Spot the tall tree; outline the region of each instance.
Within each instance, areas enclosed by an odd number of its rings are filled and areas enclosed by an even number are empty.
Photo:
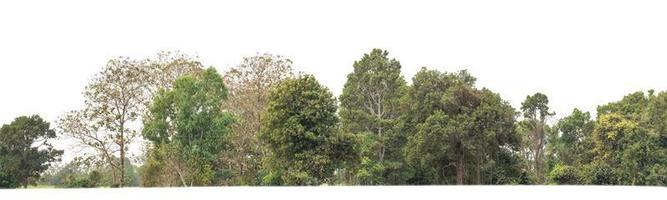
[[[388,52],[378,49],[374,49],[369,53],[364,55],[361,59],[353,64],[354,71],[348,75],[343,91],[340,97],[341,105],[340,114],[342,123],[342,127],[345,132],[364,135],[374,141],[364,154],[364,156],[385,168],[400,162],[400,146],[388,146],[397,134],[394,130],[394,125],[397,121],[400,115],[399,108],[400,98],[403,96],[406,89],[406,83],[400,73],[401,65],[397,60],[388,58]],[[388,154],[391,158],[387,161]],[[380,176],[388,176],[384,174]]]
[[[143,112],[148,96],[146,92],[143,76],[146,72],[139,62],[126,57],[121,57],[109,61],[103,71],[94,76],[84,93],[86,107],[82,110],[69,112],[62,117],[59,124],[60,129],[69,136],[76,139],[80,143],[94,148],[103,162],[114,168],[114,176],[119,187],[123,187],[125,174],[124,166],[129,146],[135,139],[139,130],[135,123]],[[113,159],[117,151],[120,159]]]
[[[34,115],[29,117],[25,116],[18,117],[11,123],[0,128],[0,176],[6,176],[0,178],[0,186],[6,187],[21,186],[25,188],[30,184],[35,183],[39,178],[41,173],[47,169],[55,161],[59,161],[63,151],[54,149],[49,140],[56,138],[55,131],[50,128],[50,124],[37,115]]]
[[[277,86],[269,95],[269,106],[262,122],[262,129],[260,138],[268,145],[268,149],[272,152],[265,162],[266,168],[269,172],[264,178],[264,184],[305,185],[316,185],[324,183],[330,183],[335,169],[356,162],[357,156],[354,137],[350,133],[340,132],[338,124],[339,120],[336,114],[336,101],[329,90],[323,86],[311,75],[305,75],[297,78],[286,80]]]
[[[412,79],[412,83],[401,102],[401,110],[402,114],[398,126],[400,131],[404,137],[408,138],[408,144],[403,148],[406,154],[406,158],[412,170],[407,170],[414,172],[406,176],[408,184],[431,184],[435,182],[445,183],[441,180],[438,180],[437,174],[432,173],[435,170],[423,169],[428,167],[418,163],[422,157],[414,153],[416,142],[421,140],[412,137],[419,137],[415,135],[418,130],[418,126],[426,122],[426,120],[438,111],[442,112],[443,106],[441,101],[448,89],[458,84],[466,84],[470,85],[474,84],[474,77],[467,83],[461,82],[464,77],[451,73],[445,73],[435,70],[431,70],[423,67],[415,75]],[[460,75],[464,75],[468,72],[461,71]]]
[[[143,136],[152,142],[156,149],[164,149],[173,162],[171,167],[178,175],[183,186],[206,185],[212,184],[218,156],[222,152],[233,118],[231,114],[221,109],[221,105],[227,97],[227,91],[222,78],[215,69],[209,68],[197,76],[193,75],[187,75],[176,80],[172,90],[161,90],[154,99],[150,111],[150,118],[146,118],[144,122]]]
[[[479,90],[473,87],[475,78],[463,71],[457,74],[441,73],[437,71],[422,69],[413,80],[413,85],[408,93],[407,103],[412,108],[407,113],[414,116],[407,119],[406,124],[416,127],[414,135],[409,136],[408,143],[405,148],[405,153],[409,163],[421,167],[426,179],[426,183],[435,184],[446,184],[454,182],[458,184],[472,183],[477,184],[518,182],[498,174],[516,175],[512,178],[518,177],[517,159],[512,157],[511,150],[516,151],[518,144],[518,137],[514,128],[515,114],[514,109],[497,95],[486,89]],[[484,174],[488,174],[488,178],[484,180]]]
[[[173,80],[180,76],[201,71],[201,63],[194,58],[178,52],[160,52],[156,58],[150,58],[139,60],[123,57],[110,60],[102,71],[95,75],[84,91],[85,105],[83,109],[71,111],[63,115],[59,120],[58,125],[60,132],[74,139],[82,147],[92,149],[95,154],[90,156],[100,158],[96,161],[110,166],[116,185],[121,187],[125,185],[125,172],[124,168],[129,147],[135,142],[140,128],[139,124],[141,115],[146,114],[146,109],[152,96],[161,88],[170,88]]]
[[[265,146],[258,138],[261,127],[262,116],[268,106],[269,94],[270,90],[283,81],[294,76],[292,68],[292,61],[283,57],[269,54],[263,54],[245,58],[242,63],[226,72],[224,76],[224,80],[230,91],[229,98],[224,104],[224,108],[230,111],[237,117],[238,121],[232,127],[232,132],[230,136],[230,150],[223,155],[223,160],[231,165],[231,170],[234,175],[232,182],[234,184],[247,185],[256,185],[261,183],[259,177],[259,172],[261,168],[261,159],[266,155],[267,151]]]
[[[533,170],[538,182],[541,183],[545,183],[546,179],[545,173],[544,151],[547,140],[546,133],[549,129],[548,124],[546,124],[547,119],[556,113],[549,111],[548,103],[549,103],[547,96],[541,93],[534,93],[536,94],[527,96],[521,107],[521,111],[523,112],[524,120],[521,125],[523,125],[524,135],[528,146],[526,150],[528,156],[528,160],[532,161],[531,169]]]

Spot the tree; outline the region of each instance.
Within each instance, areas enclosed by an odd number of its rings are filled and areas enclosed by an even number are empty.
[[[50,124],[37,115],[31,116],[22,116],[17,118],[11,123],[7,125],[3,125],[0,131],[0,183],[2,187],[22,186],[25,188],[30,184],[34,184],[39,178],[41,173],[46,170],[50,166],[52,162],[59,161],[63,151],[54,149],[49,140],[56,137],[55,131],[50,128]]]
[[[267,153],[266,146],[257,138],[261,129],[261,122],[264,112],[267,108],[268,102],[269,91],[281,82],[294,76],[292,68],[292,61],[279,56],[268,54],[262,54],[251,57],[244,58],[242,63],[226,72],[224,78],[225,82],[229,89],[229,98],[224,104],[224,108],[231,112],[237,117],[238,121],[232,127],[232,132],[229,139],[231,147],[229,152],[223,154],[223,159],[232,166],[231,170],[234,175],[233,184],[248,185],[246,184],[256,185],[260,184],[259,174],[261,167],[261,160]]]
[[[209,68],[198,75],[187,75],[176,80],[172,90],[161,90],[154,99],[152,105],[149,110],[151,118],[146,118],[144,122],[143,136],[153,143],[154,148],[163,149],[166,153],[171,170],[176,172],[183,186],[206,185],[212,184],[217,158],[222,151],[229,131],[229,127],[233,121],[231,114],[221,109],[221,105],[227,97],[227,91],[222,78],[215,69]]]
[[[405,81],[400,74],[401,65],[397,60],[388,58],[388,52],[378,49],[374,49],[369,53],[364,55],[361,60],[357,61],[353,64],[354,71],[348,75],[343,91],[340,97],[341,105],[340,113],[343,131],[356,134],[361,134],[374,140],[371,147],[367,148],[369,152],[364,152],[364,156],[383,166],[380,168],[398,168],[393,166],[401,163],[400,145],[405,142],[396,137],[398,133],[394,132],[394,125],[397,121],[400,115],[399,108],[400,99],[404,94],[406,87]],[[385,162],[387,157],[391,157],[387,162]],[[383,174],[380,176],[388,176],[388,174]],[[396,180],[391,182],[398,184]]]
[[[610,178],[602,183],[607,184],[640,185],[667,185],[667,177],[664,173],[667,169],[667,149],[663,142],[665,133],[663,129],[667,123],[667,115],[662,111],[667,110],[665,102],[667,95],[663,92],[657,95],[650,89],[648,96],[641,92],[637,92],[627,95],[620,101],[607,104],[598,107],[598,116],[593,133],[588,143],[592,143],[591,151],[592,155],[590,166],[584,168],[588,178],[601,171],[610,174]],[[588,180],[584,183],[596,184],[601,182],[594,180]]]
[[[85,106],[83,110],[69,112],[62,117],[59,124],[61,130],[67,135],[75,139],[81,144],[95,149],[102,161],[114,168],[114,176],[118,186],[123,188],[125,173],[124,169],[126,154],[128,147],[137,136],[138,130],[137,126],[132,126],[143,112],[148,96],[144,89],[146,85],[142,77],[146,72],[139,62],[125,57],[121,57],[109,61],[103,71],[95,76],[84,92]],[[120,158],[112,159],[117,152]]]
[[[83,149],[92,149],[94,153],[91,157],[98,158],[98,162],[108,164],[112,169],[115,185],[120,187],[124,186],[126,172],[122,166],[126,166],[127,150],[134,143],[140,129],[139,123],[141,115],[145,115],[151,98],[160,88],[170,88],[173,80],[180,76],[201,71],[201,63],[193,58],[177,52],[160,52],[156,59],[150,58],[142,60],[137,60],[126,57],[121,57],[110,60],[102,71],[94,76],[91,82],[87,85],[84,93],[85,105],[83,109],[71,111],[63,115],[59,120],[58,125],[60,132],[76,141]]]
[[[138,61],[145,70],[144,79],[146,86],[151,97],[153,96],[162,89],[171,89],[175,80],[185,75],[201,73],[204,68],[203,64],[199,61],[198,57],[193,57],[186,54],[183,54],[178,51],[162,51],[157,54],[157,56]]]
[[[528,155],[527,159],[532,161],[531,169],[532,169],[539,183],[545,183],[546,179],[545,173],[544,152],[547,139],[546,134],[549,128],[545,121],[556,113],[549,111],[548,103],[549,103],[547,96],[541,93],[535,93],[534,95],[526,97],[526,100],[522,103],[521,110],[524,116],[524,121],[522,124],[524,132],[524,136],[527,143],[526,155]]]
[[[571,114],[559,120],[549,135],[546,150],[546,162],[545,167],[549,173],[547,177],[551,183],[564,184],[576,184],[580,183],[580,166],[589,162],[592,155],[589,150],[593,147],[589,139],[590,138],[594,127],[594,123],[591,119],[589,112],[583,112],[575,108]]]
[[[357,154],[355,150],[355,141],[353,136],[344,132],[340,132],[338,124],[339,120],[336,114],[336,101],[329,90],[323,86],[311,75],[306,75],[284,81],[271,91],[269,98],[269,105],[262,121],[262,130],[259,138],[267,145],[271,153],[265,162],[265,169],[269,171],[262,181],[267,184],[302,185],[316,185],[330,182],[335,169],[351,164],[357,160]]]
[[[515,114],[514,109],[497,95],[486,89],[478,90],[473,86],[475,79],[464,71],[455,74],[443,73],[433,70],[422,69],[413,79],[413,85],[408,92],[407,104],[410,108],[408,114],[413,116],[404,117],[406,125],[415,127],[415,134],[408,137],[408,142],[404,150],[409,163],[419,168],[427,183],[436,184],[448,184],[454,182],[458,184],[473,183],[478,184],[519,182],[511,179],[519,177],[517,158],[512,156],[511,150],[517,151],[518,139],[514,128]],[[488,174],[489,179],[483,180],[483,174]]]

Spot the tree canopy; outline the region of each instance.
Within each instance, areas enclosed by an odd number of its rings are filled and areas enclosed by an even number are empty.
[[[50,141],[56,138],[55,130],[50,127],[50,123],[46,122],[38,115],[22,116],[15,119],[12,123],[4,125],[0,128],[0,187],[14,187],[21,186],[25,188],[30,184],[34,184],[39,178],[41,173],[48,169],[53,162],[58,161],[63,151],[54,149]]]

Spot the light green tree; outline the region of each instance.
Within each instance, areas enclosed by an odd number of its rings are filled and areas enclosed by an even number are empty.
[[[230,126],[233,121],[231,114],[221,109],[221,105],[227,97],[227,90],[220,75],[215,69],[209,68],[200,74],[184,76],[176,80],[171,90],[161,90],[155,97],[149,111],[151,117],[145,119],[142,133],[145,138],[152,142],[153,148],[162,149],[168,157],[165,163],[169,165],[169,169],[176,173],[183,186],[196,186],[208,185],[213,182],[218,157],[225,146],[226,138],[229,132]]]

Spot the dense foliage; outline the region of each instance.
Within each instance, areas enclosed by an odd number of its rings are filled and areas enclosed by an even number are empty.
[[[149,155],[149,162],[158,162],[169,167],[161,169],[153,168],[147,169],[146,173],[152,173],[151,170],[158,170],[163,174],[175,173],[183,186],[206,185],[213,183],[215,176],[215,170],[219,167],[218,160],[219,153],[224,149],[229,127],[233,120],[231,115],[221,109],[222,102],[227,98],[227,91],[222,78],[215,69],[209,68],[199,74],[183,76],[175,81],[172,90],[161,90],[153,100],[153,105],[149,108],[150,117],[145,119],[144,123],[143,136],[152,143],[152,148],[156,148]],[[153,173],[152,177],[156,177],[161,175]],[[147,179],[151,177],[143,176]]]
[[[336,100],[328,89],[323,86],[311,75],[305,75],[300,77],[284,81],[269,94],[269,102],[265,117],[262,122],[262,130],[259,138],[266,143],[271,153],[266,159],[265,163],[267,172],[263,180],[264,184],[275,185],[317,185],[325,183],[330,183],[336,169],[352,163],[356,158],[354,136],[339,131]]]
[[[338,101],[314,76],[293,71],[291,59],[271,54],[260,54],[242,59],[241,63],[219,74],[213,67],[206,69],[197,58],[174,52],[163,52],[152,58],[134,59],[123,57],[110,60],[104,68],[91,79],[84,91],[85,107],[64,114],[57,122],[59,135],[75,142],[77,154],[73,161],[56,164],[62,152],[50,146],[57,135],[46,121],[37,116],[20,117],[0,129],[0,188],[26,187],[33,184],[50,185],[57,187],[194,186],[239,185],[406,185],[477,184],[654,185],[667,186],[667,92],[641,91],[629,94],[618,101],[598,106],[596,114],[576,109],[562,119],[555,119],[547,94],[531,91],[518,108],[514,108],[496,91],[477,86],[475,77],[467,71],[447,72],[424,67],[407,82],[402,75],[400,62],[381,49],[373,49],[354,62]],[[137,141],[145,141],[141,154],[133,156],[129,149],[143,145]]]
[[[17,118],[11,123],[0,128],[0,188],[21,186],[25,188],[30,184],[34,184],[39,178],[41,173],[49,168],[52,162],[58,161],[63,151],[54,149],[49,140],[55,139],[56,135],[55,131],[50,128],[50,124],[37,115],[31,116],[22,116]]]

